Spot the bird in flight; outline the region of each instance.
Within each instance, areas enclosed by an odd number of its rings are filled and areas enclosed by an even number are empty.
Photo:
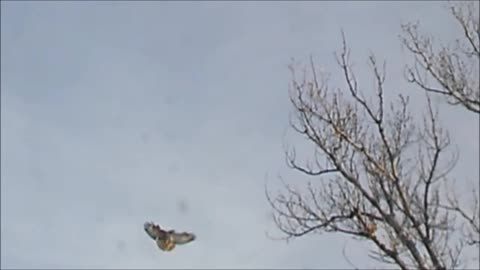
[[[148,236],[152,238],[156,243],[159,249],[163,251],[170,251],[174,249],[176,245],[182,245],[191,242],[197,238],[193,233],[185,232],[178,233],[173,230],[165,230],[161,229],[159,225],[157,225],[152,222],[144,222],[144,229]]]

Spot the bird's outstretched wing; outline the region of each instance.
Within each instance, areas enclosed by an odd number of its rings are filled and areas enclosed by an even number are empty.
[[[179,244],[181,245],[186,244],[195,240],[196,238],[196,237],[193,233],[183,232],[182,233],[172,232],[171,235],[175,244]]]
[[[157,225],[152,222],[145,222],[144,225],[144,229],[147,234],[148,235],[154,240],[161,239],[165,239],[167,236],[167,232],[163,230]]]

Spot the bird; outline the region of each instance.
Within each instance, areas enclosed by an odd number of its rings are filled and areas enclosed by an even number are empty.
[[[196,238],[195,234],[188,232],[177,232],[174,230],[164,230],[160,228],[160,226],[152,222],[144,222],[144,229],[148,236],[153,239],[156,243],[159,249],[163,251],[172,251],[177,245],[181,245],[189,243],[195,240]]]

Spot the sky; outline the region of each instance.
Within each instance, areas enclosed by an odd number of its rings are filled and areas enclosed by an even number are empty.
[[[288,98],[289,65],[292,58],[304,61],[311,55],[325,70],[337,71],[332,53],[340,48],[340,30],[344,29],[360,77],[369,74],[363,69],[369,50],[387,61],[388,81],[393,93],[401,91],[413,97],[414,110],[423,110],[425,104],[414,99],[424,95],[404,82],[401,71],[409,59],[398,38],[401,23],[420,20],[425,30],[445,40],[451,40],[459,34],[442,2],[254,2],[207,2],[65,1],[53,2],[1,1],[1,268],[333,268],[350,268],[341,251],[346,245],[349,259],[359,266],[368,267],[375,264],[365,256],[365,247],[339,235],[314,235],[289,242],[272,240],[265,234],[280,235],[273,223],[264,188],[266,183],[274,192],[279,186],[276,176],[282,175],[291,183],[305,184],[304,177],[289,170],[285,165],[283,151],[291,108]],[[462,181],[478,181],[479,145],[478,118],[437,100],[442,119],[461,153],[459,164],[452,173]],[[196,233],[198,240],[167,253],[160,252],[143,230],[144,221],[153,221],[168,228]],[[298,137],[287,136],[289,144],[302,143]]]

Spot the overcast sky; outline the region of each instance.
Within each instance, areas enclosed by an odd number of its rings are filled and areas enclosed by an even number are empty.
[[[316,235],[289,242],[270,240],[264,233],[277,234],[264,193],[265,181],[275,190],[277,175],[284,175],[289,182],[305,183],[300,175],[290,172],[285,166],[282,147],[291,109],[288,98],[289,64],[292,57],[304,61],[310,54],[327,70],[335,71],[333,52],[339,48],[341,27],[346,32],[357,68],[364,66],[369,49],[387,60],[388,79],[393,91],[402,91],[414,97],[423,96],[403,82],[401,75],[406,59],[398,38],[401,22],[421,20],[424,29],[446,40],[455,38],[458,32],[442,2],[175,2],[72,2],[51,2],[1,1],[1,268],[111,268],[116,267],[127,268],[344,268],[349,266],[342,256],[342,249],[346,242],[350,259],[361,267],[372,266],[361,247],[341,236]],[[452,132],[452,137],[462,154],[454,175],[472,181],[478,178],[478,119],[462,110],[440,104],[443,122]],[[160,252],[143,230],[143,222],[151,220],[169,228],[194,232],[198,237],[196,241],[167,253]],[[414,103],[419,111],[424,103]]]

